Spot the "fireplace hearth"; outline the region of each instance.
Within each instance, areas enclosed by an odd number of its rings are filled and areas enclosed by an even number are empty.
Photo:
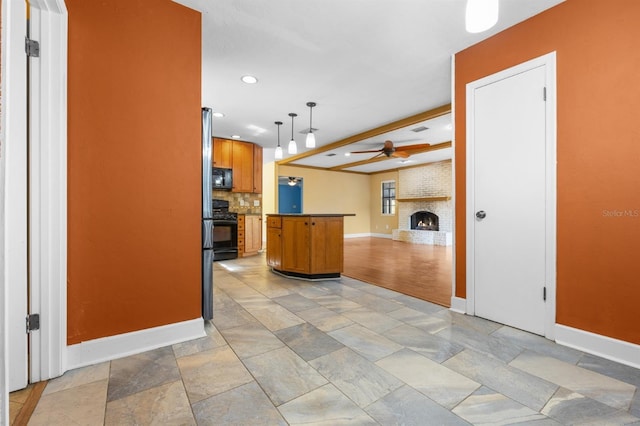
[[[412,230],[416,230],[439,231],[439,217],[434,213],[427,211],[418,211],[411,215],[410,218],[411,223],[410,224]]]

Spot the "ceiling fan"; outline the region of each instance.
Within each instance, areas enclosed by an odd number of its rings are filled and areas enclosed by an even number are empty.
[[[406,151],[411,151],[425,149],[431,146],[429,143],[394,147],[392,140],[386,140],[382,149],[376,150],[354,151],[350,154],[371,153],[379,153],[372,158],[372,159],[384,154],[388,157],[403,158],[408,158],[410,155],[410,153]]]

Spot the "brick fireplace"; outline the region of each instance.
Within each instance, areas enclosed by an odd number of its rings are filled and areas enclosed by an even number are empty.
[[[453,211],[453,205],[450,196],[452,192],[452,181],[451,160],[414,168],[399,170],[399,183],[397,191],[398,219],[398,229],[392,230],[392,239],[418,244],[443,245],[452,245]],[[420,229],[417,225],[422,220],[423,225]],[[431,225],[429,225],[429,218],[431,218]],[[427,219],[427,225],[423,219]]]

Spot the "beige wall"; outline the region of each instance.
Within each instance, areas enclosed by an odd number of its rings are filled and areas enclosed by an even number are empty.
[[[370,177],[366,175],[333,171],[329,171],[282,165],[277,167],[276,174],[282,176],[303,177],[303,213],[307,214],[320,213],[355,213],[356,217],[345,217],[344,226],[345,234],[370,233]],[[275,202],[273,208],[270,212],[265,209],[265,213],[273,213],[278,211]]]
[[[398,207],[396,204],[396,213],[393,215],[382,215],[381,187],[383,181],[395,180],[396,184],[396,192],[399,184],[398,171],[391,171],[393,172],[378,173],[369,176],[370,194],[370,214],[371,218],[370,225],[370,232],[373,234],[387,234],[391,235],[393,229],[398,229]]]
[[[263,247],[266,247],[266,214],[277,212],[276,197],[276,184],[277,178],[275,175],[275,162],[266,162],[263,164],[262,195],[263,233],[262,231]]]

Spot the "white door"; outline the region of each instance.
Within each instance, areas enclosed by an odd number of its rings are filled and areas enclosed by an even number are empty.
[[[473,270],[468,272],[472,275],[474,287],[473,298],[475,315],[545,336],[547,318],[547,298],[550,288],[547,250],[549,237],[556,239],[548,230],[549,215],[547,201],[551,196],[555,201],[555,193],[549,193],[547,166],[548,161],[546,88],[547,84],[547,71],[545,63],[525,70],[519,69],[496,80],[473,88],[472,101],[473,116],[470,130],[473,143],[472,191],[471,218]]]

